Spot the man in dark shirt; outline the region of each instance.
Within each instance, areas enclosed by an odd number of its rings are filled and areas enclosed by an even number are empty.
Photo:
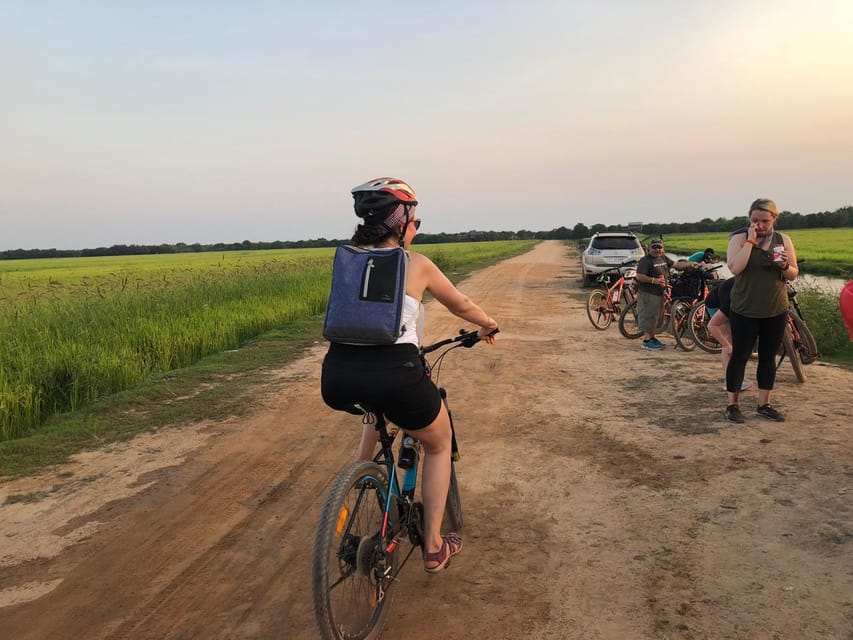
[[[650,350],[661,350],[666,346],[658,340],[655,335],[661,319],[663,303],[663,296],[668,280],[669,268],[684,269],[688,268],[692,265],[686,260],[673,261],[665,255],[663,241],[656,238],[649,243],[649,253],[638,262],[637,269],[638,297],[637,308],[639,329],[643,332],[642,348]]]

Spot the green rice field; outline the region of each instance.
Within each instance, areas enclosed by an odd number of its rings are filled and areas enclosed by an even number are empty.
[[[330,280],[333,249],[293,249],[285,250],[7,261],[0,261],[0,441],[13,439],[36,430],[50,415],[82,407],[92,401],[139,384],[151,375],[190,365],[206,355],[238,347],[250,338],[291,322],[324,313]],[[503,241],[417,246],[447,272],[461,271],[527,251],[536,241]]]
[[[802,272],[847,279],[853,278],[853,228],[828,228],[824,229],[806,229],[780,230],[791,237],[799,259],[805,260]],[[683,254],[689,254],[711,246],[721,255],[725,255],[728,244],[728,234],[723,231],[713,233],[679,234],[666,234],[665,241],[668,251]]]

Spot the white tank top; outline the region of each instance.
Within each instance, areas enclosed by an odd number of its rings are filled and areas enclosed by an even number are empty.
[[[413,344],[420,347],[423,332],[424,318],[424,309],[422,303],[407,294],[404,299],[402,314],[402,322],[404,330],[402,334],[395,342],[395,344]]]

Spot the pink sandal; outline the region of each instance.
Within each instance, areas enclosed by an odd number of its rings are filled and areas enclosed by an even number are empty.
[[[462,538],[457,534],[452,532],[442,536],[442,546],[438,552],[424,552],[423,556],[425,562],[438,562],[439,564],[433,567],[424,567],[425,571],[432,574],[437,573],[443,570],[449,565],[450,559],[461,551],[462,547]]]

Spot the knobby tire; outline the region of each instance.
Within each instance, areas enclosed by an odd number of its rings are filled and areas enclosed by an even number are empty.
[[[637,300],[635,299],[623,309],[620,315],[618,325],[620,333],[625,337],[629,339],[636,339],[641,337],[644,333],[639,329],[637,313]]]
[[[393,531],[399,526],[396,501],[392,499],[390,517],[391,525],[384,541],[380,537],[388,486],[388,477],[384,468],[373,462],[354,462],[341,471],[332,485],[321,512],[313,550],[312,587],[314,610],[321,636],[325,640],[376,640],[380,635],[389,611],[394,591],[389,580],[383,586],[384,596],[380,598],[374,568],[384,549],[393,537]],[[398,551],[386,561],[393,568],[392,575],[397,571]]]
[[[599,330],[604,330],[608,328],[613,320],[613,313],[607,310],[607,292],[598,289],[590,293],[587,302],[587,314],[590,321],[595,328]]]
[[[451,461],[450,483],[445,508],[441,531],[443,535],[450,532],[461,532],[463,525],[463,520],[461,500],[455,469],[455,464]]]
[[[783,336],[783,346],[785,353],[791,364],[796,378],[798,382],[803,383],[806,381],[803,363],[799,351],[795,345],[790,327],[787,324]]]
[[[714,336],[709,331],[708,326],[709,318],[705,302],[701,301],[692,308],[688,321],[688,325],[696,345],[701,349],[709,353],[718,354],[722,352],[722,346]]]
[[[800,340],[797,345],[803,364],[807,365],[812,363],[819,358],[819,354],[815,339],[805,323],[795,312],[789,310],[790,316],[799,334]]]
[[[696,341],[690,328],[689,323],[690,314],[692,310],[691,304],[682,300],[677,300],[672,303],[671,312],[671,326],[674,337],[678,347],[685,351],[693,351],[696,346]]]

